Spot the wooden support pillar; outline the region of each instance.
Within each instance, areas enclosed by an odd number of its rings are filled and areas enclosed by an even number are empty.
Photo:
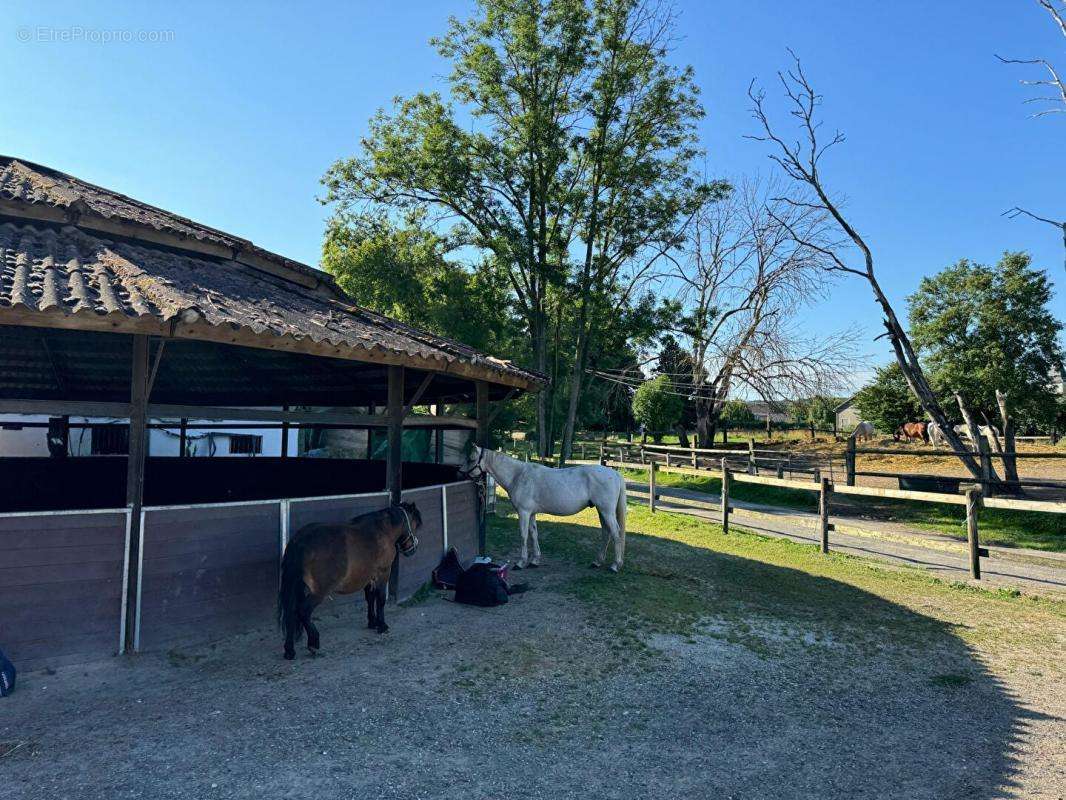
[[[727,459],[724,456],[721,460],[721,470],[722,474],[721,485],[721,505],[722,525],[723,533],[728,535],[729,531],[730,499],[730,491],[731,477],[729,468],[727,463]]]
[[[749,438],[748,447],[748,466],[747,470],[749,474],[753,475],[757,474],[757,467],[755,459],[755,443],[754,438]]]
[[[831,527],[829,522],[830,506],[830,494],[832,490],[830,480],[823,477],[820,481],[819,504],[820,540],[821,552],[826,555],[829,551],[829,532]]]
[[[281,450],[280,454],[282,458],[287,458],[289,454],[289,441],[290,423],[287,421],[283,421],[281,428]],[[286,405],[283,407],[283,411],[288,412],[290,407]]]
[[[386,413],[387,419],[386,482],[386,489],[390,495],[390,501],[394,506],[400,502],[402,487],[402,440],[404,377],[404,367],[389,365],[388,370],[387,403]]]
[[[188,418],[183,417],[180,421],[179,434],[179,456],[183,458],[188,455]]]
[[[391,365],[388,367],[387,402],[386,408],[387,424],[386,475],[386,489],[389,493],[391,505],[397,505],[401,502],[402,484],[402,446],[404,395],[404,367]],[[389,578],[389,595],[395,603],[398,599],[397,591],[398,585],[399,555],[397,551]],[[368,440],[372,433],[368,432]]]
[[[981,577],[980,557],[982,554],[979,541],[977,513],[981,503],[981,491],[971,488],[966,491],[966,522],[971,576],[978,581]]]
[[[148,336],[136,334],[133,339],[131,374],[129,445],[127,460],[126,485],[126,505],[130,515],[129,526],[128,560],[123,645],[124,652],[132,652],[134,648],[138,608],[137,596],[140,577],[142,537],[141,520],[144,492],[144,474],[147,444],[146,434],[149,385],[149,347]]]
[[[648,474],[649,472],[649,511],[655,514],[657,497],[656,477],[658,469],[658,463],[652,460],[649,465]]]
[[[856,458],[856,438],[853,436],[848,438],[845,455],[846,477],[846,486],[855,486]]]
[[[477,424],[475,432],[475,442],[480,448],[491,448],[491,438],[489,428],[489,385],[483,381],[475,381],[475,416]],[[479,504],[478,515],[478,554],[484,556],[486,553],[486,508],[489,500],[485,496]],[[487,492],[487,481],[485,487]]]

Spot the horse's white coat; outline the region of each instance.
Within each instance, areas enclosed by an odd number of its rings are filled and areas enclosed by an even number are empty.
[[[615,559],[610,569],[617,572],[623,565],[625,543],[626,491],[624,479],[617,471],[601,465],[584,465],[557,469],[514,459],[502,453],[474,446],[470,471],[479,468],[491,475],[504,490],[518,513],[522,543],[521,557],[515,567],[524,568],[528,564],[539,565],[541,557],[535,514],[543,512],[558,516],[570,516],[592,506],[597,509],[604,534],[602,548],[593,565],[600,566],[606,557],[609,544],[613,542]],[[531,537],[533,552],[530,560],[528,547]]]
[[[867,421],[861,421],[856,427],[851,436],[858,441],[870,440],[873,439],[875,431],[873,425]]]

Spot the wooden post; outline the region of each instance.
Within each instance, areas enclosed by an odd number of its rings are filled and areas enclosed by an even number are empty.
[[[831,482],[826,478],[822,478],[820,482],[819,505],[820,529],[821,552],[825,554],[829,553],[829,537],[830,525],[829,521]]]
[[[727,463],[727,459],[724,456],[721,460],[721,470],[722,474],[721,483],[721,506],[722,524],[723,534],[729,534],[729,519],[730,509],[729,504],[730,486],[731,480],[730,471]]]
[[[779,480],[784,478],[784,461],[778,461],[776,471],[776,476]]]
[[[491,438],[489,428],[489,384],[483,381],[475,381],[475,415],[477,423],[475,434],[475,441],[478,446],[484,448],[491,448]],[[486,507],[489,499],[485,497],[484,502],[480,504],[478,518],[478,554],[484,556],[486,552]]]
[[[671,455],[669,451],[667,451],[666,454],[666,466],[669,467],[671,466]]]
[[[814,441],[816,437],[815,436],[815,425],[813,421],[811,421],[810,424],[810,436],[812,441]]]
[[[822,479],[821,472],[821,467],[815,467],[813,471],[814,481],[816,483],[820,483]]]
[[[179,456],[185,458],[188,454],[188,418],[181,418],[179,430]]]
[[[599,449],[599,460],[600,464],[605,464],[606,460],[605,449],[605,445],[601,441]]]
[[[982,482],[981,488],[984,493],[990,495],[994,494],[994,488],[992,484],[992,477],[993,471],[991,454],[987,440],[983,435],[977,435],[976,444],[978,449]]]
[[[656,485],[656,476],[658,468],[657,462],[651,461],[649,465],[649,509],[653,514],[656,510],[656,496],[657,492]]]
[[[129,443],[126,478],[126,505],[130,516],[129,533],[124,640],[124,653],[134,651],[138,608],[137,595],[140,578],[142,537],[141,514],[143,505],[144,477],[147,441],[146,436],[149,369],[149,349],[148,336],[136,334],[133,338],[131,374]]]
[[[727,445],[728,441],[728,428],[727,424],[723,419],[722,424],[722,443]]]
[[[694,468],[698,467],[697,460],[696,451],[694,447],[691,450],[691,466]]]
[[[855,486],[856,458],[856,438],[853,436],[848,438],[845,455],[846,475],[846,486]]]
[[[585,447],[586,447],[584,442],[579,444],[580,450],[580,457],[582,461],[586,460],[586,452]]]
[[[386,490],[390,493],[390,505],[397,505],[401,502],[402,484],[402,442],[405,374],[402,366],[389,365],[387,369],[387,402],[386,406],[387,426],[386,471]],[[389,582],[389,595],[395,603],[398,598],[397,593],[399,560],[398,556],[393,561]]]
[[[753,475],[757,474],[757,468],[755,460],[755,443],[754,438],[749,438],[748,449],[748,466],[747,470],[749,474]]]
[[[971,488],[966,491],[966,517],[967,535],[970,563],[970,571],[972,578],[979,580],[981,576],[981,569],[980,560],[981,550],[979,541],[977,511],[980,506],[982,494],[979,490]]]
[[[290,425],[288,421],[283,421],[281,428],[281,458],[287,458],[289,454],[289,448],[288,444]],[[288,405],[283,406],[283,411],[287,412],[290,409]]]

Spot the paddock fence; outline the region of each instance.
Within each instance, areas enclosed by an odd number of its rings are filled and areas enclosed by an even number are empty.
[[[628,491],[630,498],[646,500],[651,511],[656,511],[658,501],[664,497],[672,503],[721,513],[723,530],[728,533],[731,517],[750,513],[731,504],[730,487],[734,481],[813,493],[817,498],[819,542],[822,553],[829,553],[831,544],[830,534],[836,527],[831,523],[833,495],[863,496],[916,502],[965,506],[966,513],[967,545],[970,573],[974,579],[981,579],[981,558],[989,556],[987,548],[981,547],[977,514],[981,507],[1066,515],[1066,502],[1020,499],[985,495],[979,482],[972,482],[962,494],[840,484],[815,468],[812,481],[780,477],[783,468],[779,460],[775,465],[776,476],[758,474],[760,460],[750,445],[747,449],[718,449],[682,448],[658,445],[634,446],[639,453],[639,461],[627,458],[631,453],[627,446],[602,444],[598,460],[576,459],[571,464],[603,464],[614,468],[647,471],[649,489],[646,493]],[[662,492],[657,485],[656,475],[660,472],[721,479],[720,502],[698,500]],[[553,460],[532,459],[553,466]],[[688,464],[676,463],[684,458]]]

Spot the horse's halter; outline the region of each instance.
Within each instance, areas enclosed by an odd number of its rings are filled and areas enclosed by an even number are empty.
[[[482,461],[485,453],[485,448],[479,448],[479,454],[473,465],[468,470],[458,470],[459,474],[466,479],[471,480],[480,480],[488,473],[482,465]],[[474,470],[478,470],[478,474],[474,476]]]
[[[414,533],[409,514],[406,508],[399,504],[398,508],[403,512],[405,520],[405,534],[396,542],[403,556],[409,556],[413,554],[418,546],[418,540]]]

